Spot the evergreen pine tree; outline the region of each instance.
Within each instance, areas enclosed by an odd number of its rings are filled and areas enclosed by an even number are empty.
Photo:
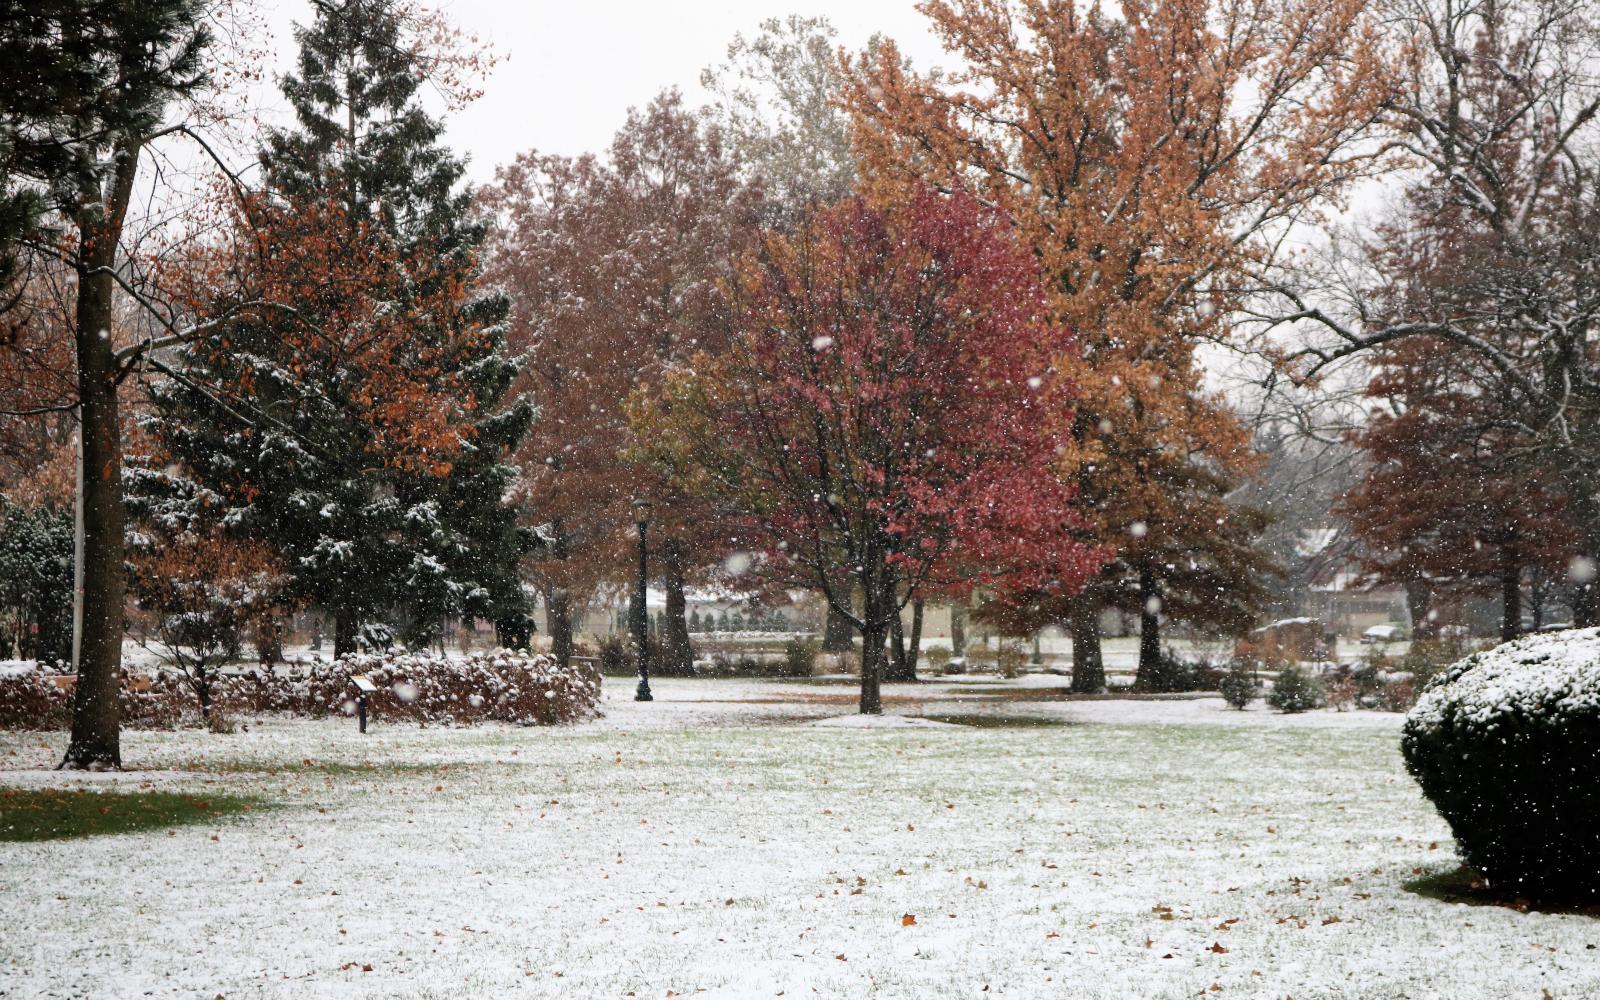
[[[517,368],[502,352],[505,297],[474,292],[483,226],[470,215],[471,192],[462,185],[463,163],[441,144],[443,125],[423,110],[416,96],[427,66],[407,32],[406,12],[392,0],[317,2],[315,22],[295,33],[301,49],[296,72],[280,81],[298,125],[271,135],[261,155],[268,192],[250,223],[268,233],[267,255],[304,257],[289,284],[315,290],[296,310],[231,322],[183,353],[181,375],[158,390],[159,417],[150,424],[166,449],[228,505],[227,518],[283,553],[298,593],[333,613],[336,656],[353,651],[359,638],[381,645],[397,624],[402,638],[417,645],[435,640],[447,614],[493,620],[503,642],[525,644],[532,623],[515,568],[532,543],[502,499],[514,472],[504,460],[534,419],[531,405],[507,396]],[[440,419],[431,436],[407,427],[409,393],[435,397],[425,410]],[[350,336],[351,313],[377,331],[364,340]],[[170,489],[166,474],[146,471],[146,479]],[[354,288],[341,287],[342,268],[348,268]],[[320,286],[319,264],[335,274]],[[370,308],[359,313],[350,302],[365,299]],[[233,396],[206,387],[233,386]]]
[[[71,513],[47,505],[30,511],[14,504],[0,493],[0,658],[14,652],[25,659],[65,662],[71,659],[73,560],[73,529]]]

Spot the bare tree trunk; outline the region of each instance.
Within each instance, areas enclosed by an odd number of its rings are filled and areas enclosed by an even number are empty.
[[[1501,547],[1502,622],[1501,631],[1501,642],[1511,642],[1521,634],[1521,567],[1515,545],[1506,544]]]
[[[261,623],[256,639],[256,646],[259,662],[263,667],[270,668],[280,662],[284,657],[282,638],[283,630],[282,623],[274,616]]]
[[[552,641],[552,651],[560,668],[564,672],[570,668],[573,646],[573,626],[570,596],[564,588],[550,588],[546,594],[548,626]]]
[[[911,604],[913,609],[911,631],[907,649],[907,657],[909,668],[910,680],[917,680],[917,667],[920,657],[920,648],[924,617],[924,601],[919,598]]]
[[[334,608],[335,626],[334,659],[357,653],[357,637],[359,626],[354,609],[343,607]]]
[[[661,546],[662,583],[665,593],[665,615],[661,632],[663,662],[651,665],[657,673],[678,676],[687,676],[693,674],[693,651],[688,628],[687,607],[685,588],[685,556],[682,543],[671,539]]]
[[[966,645],[966,609],[964,605],[952,603],[950,607],[952,657],[964,657]]]
[[[1147,568],[1142,568],[1139,575],[1140,625],[1139,659],[1135,681],[1135,686],[1145,690],[1154,690],[1160,686],[1161,665],[1160,660],[1160,616],[1161,599],[1159,589],[1152,572]]]
[[[201,666],[197,670],[195,688],[203,722],[209,724],[211,717],[212,698],[211,693],[211,681],[210,676],[205,667]]]
[[[884,645],[888,628],[889,606],[892,602],[881,593],[882,584],[873,578],[875,574],[868,576],[863,587],[864,594],[862,619],[863,624],[862,673],[859,713],[877,715],[882,714],[881,689]]]
[[[874,625],[863,631],[862,672],[859,712],[863,714],[882,715],[881,686],[883,668],[883,651],[886,631],[883,625]]]
[[[60,767],[79,769],[121,766],[119,692],[124,610],[124,513],[121,478],[122,448],[117,390],[118,374],[112,336],[117,241],[138,155],[136,147],[119,164],[110,206],[86,207],[79,223],[80,240],[75,336],[80,419],[78,487],[80,491],[76,619],[74,710],[70,742]]]
[[[908,662],[906,639],[904,625],[898,610],[891,612],[889,619],[889,639],[891,656],[885,674],[885,680],[892,682],[906,682],[916,680],[915,672]]]
[[[1068,624],[1072,645],[1072,674],[1070,688],[1074,693],[1102,693],[1107,688],[1102,653],[1098,602],[1086,596],[1073,603]]]
[[[854,628],[848,617],[829,603],[827,606],[822,649],[826,652],[848,652],[853,648]]]
[[[1426,581],[1414,580],[1405,582],[1404,587],[1413,636],[1424,637],[1432,630],[1429,616],[1431,611],[1433,589]]]

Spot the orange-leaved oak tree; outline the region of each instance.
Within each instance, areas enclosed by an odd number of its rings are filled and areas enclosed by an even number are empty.
[[[1101,554],[1072,533],[1081,525],[1072,484],[1059,478],[1055,446],[1072,419],[1073,385],[1053,365],[1074,349],[1070,331],[1050,321],[1037,264],[1015,241],[1008,222],[963,192],[946,195],[922,187],[898,207],[878,209],[855,197],[813,213],[792,232],[771,231],[737,263],[735,331],[726,349],[667,372],[658,391],[636,393],[632,408],[638,447],[695,491],[742,518],[766,560],[818,591],[864,635],[860,711],[879,713],[884,644],[893,619],[926,588],[1009,583],[1071,591],[1097,568]],[[855,606],[848,586],[863,595]]]
[[[1210,524],[1227,513],[1220,494],[1249,469],[1247,434],[1226,404],[1204,390],[1196,353],[1201,344],[1229,338],[1234,308],[1281,262],[1282,236],[1374,166],[1363,139],[1380,109],[1387,81],[1368,0],[1289,0],[1269,5],[1200,0],[1172,3],[1124,0],[1115,14],[1066,0],[928,0],[920,5],[942,43],[963,65],[952,75],[920,75],[907,70],[894,44],[882,44],[855,60],[850,96],[863,182],[874,197],[897,197],[909,186],[959,177],[1011,221],[1044,270],[1054,319],[1077,331],[1079,351],[1056,359],[1078,387],[1077,412],[1061,457],[1102,543],[1134,555],[1181,531],[1199,546],[1224,533],[1192,530],[1182,524],[1202,497]],[[1075,688],[1100,688],[1098,610],[1104,602],[1159,608],[1166,560],[1133,557],[1114,562],[1082,599],[1060,603],[1055,611],[1074,636]]]

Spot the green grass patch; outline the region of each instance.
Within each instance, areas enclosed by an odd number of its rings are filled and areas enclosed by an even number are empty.
[[[134,792],[47,788],[43,789],[0,789],[0,842],[31,842],[133,832],[212,822],[223,816],[234,815],[265,807],[265,801],[256,797],[152,791]]]

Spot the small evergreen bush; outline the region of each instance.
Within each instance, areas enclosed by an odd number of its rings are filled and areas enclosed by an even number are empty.
[[[928,649],[926,653],[931,673],[935,675],[942,675],[949,672],[948,668],[953,655],[950,649],[940,646],[936,646]]]
[[[1283,713],[1300,713],[1319,707],[1323,700],[1322,686],[1316,677],[1299,665],[1291,663],[1281,668],[1270,692],[1267,697],[1268,704]]]
[[[784,648],[784,675],[791,677],[808,677],[812,675],[815,662],[821,651],[821,644],[817,639],[803,638],[796,638],[786,641]]]
[[[1235,709],[1244,710],[1259,694],[1258,681],[1252,664],[1242,659],[1233,660],[1219,682],[1219,687],[1224,700]]]
[[[620,634],[613,634],[603,639],[599,646],[598,655],[603,673],[610,675],[624,675],[633,672],[632,660],[628,644]]]
[[[1188,662],[1169,649],[1162,649],[1154,669],[1136,680],[1136,690],[1149,693],[1168,693],[1217,690],[1222,678],[1222,672],[1210,664],[1202,662]]]

